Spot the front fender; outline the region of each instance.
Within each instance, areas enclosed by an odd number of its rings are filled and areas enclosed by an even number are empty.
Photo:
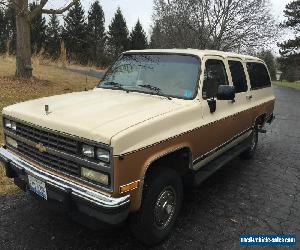
[[[144,180],[147,172],[152,165],[158,160],[167,155],[177,151],[184,148],[188,149],[190,153],[190,164],[192,164],[192,153],[190,145],[187,143],[173,143],[169,142],[163,142],[150,147],[145,148],[120,157],[118,156],[114,157],[115,173],[115,190],[120,191],[120,187],[127,184],[131,183],[135,181],[140,181],[139,188],[133,190],[129,192],[131,197],[131,201],[130,208],[131,211],[136,211],[140,208],[142,199]]]

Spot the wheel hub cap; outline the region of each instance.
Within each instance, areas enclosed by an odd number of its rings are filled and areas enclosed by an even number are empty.
[[[158,197],[157,201],[155,205],[154,213],[155,223],[158,228],[162,229],[166,227],[170,222],[174,214],[175,210],[176,203],[175,194],[174,190],[170,187],[163,190]]]

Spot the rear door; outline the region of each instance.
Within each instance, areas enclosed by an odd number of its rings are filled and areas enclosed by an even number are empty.
[[[253,108],[253,120],[260,114],[264,113],[268,116],[273,111],[274,105],[274,96],[273,91],[271,87],[271,81],[269,73],[267,68],[265,64],[261,61],[247,61],[246,63],[247,73],[249,77],[250,87],[250,93],[251,99],[249,105]]]
[[[236,126],[240,128],[237,130],[238,134],[244,132],[249,129],[252,125],[253,119],[253,115],[251,109],[251,103],[253,97],[251,93],[248,75],[246,73],[246,63],[241,60],[242,59],[236,58],[228,58],[228,63],[230,75],[230,84],[235,85],[236,95],[234,108],[234,112],[238,118]]]

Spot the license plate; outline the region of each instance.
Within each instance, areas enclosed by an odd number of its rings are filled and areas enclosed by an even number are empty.
[[[45,182],[43,182],[31,176],[28,176],[29,185],[29,189],[33,192],[35,193],[46,200],[47,200],[47,193],[46,186]]]

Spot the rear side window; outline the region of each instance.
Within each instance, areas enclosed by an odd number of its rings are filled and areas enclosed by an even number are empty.
[[[248,89],[246,77],[245,73],[244,68],[241,62],[237,61],[229,61],[229,65],[231,73],[233,83],[234,87],[235,85],[236,93],[246,92]]]
[[[267,69],[265,65],[261,63],[247,63],[247,68],[250,79],[251,87],[253,89],[257,89],[261,88],[270,87],[271,86],[271,82]]]
[[[227,75],[224,64],[223,62],[219,60],[210,59],[206,61],[205,68],[203,86],[202,95],[204,99],[212,98],[217,96],[217,93],[219,85],[228,85],[228,80]]]

